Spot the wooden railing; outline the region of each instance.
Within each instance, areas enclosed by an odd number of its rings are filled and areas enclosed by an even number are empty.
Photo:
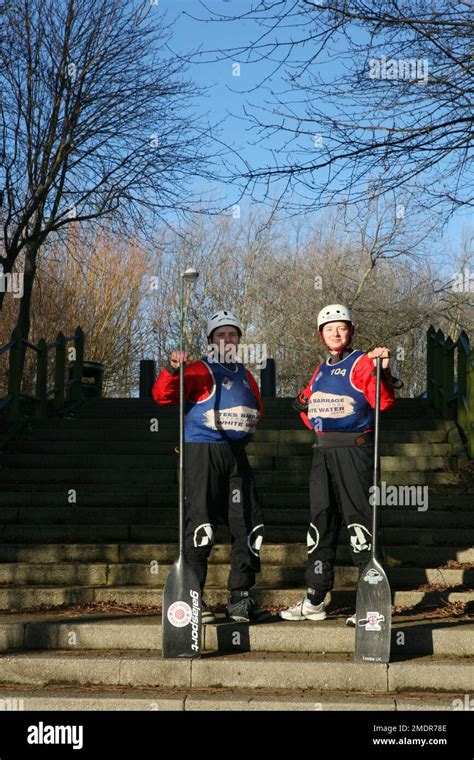
[[[84,333],[79,326],[73,335],[68,337],[59,332],[55,341],[48,344],[43,338],[36,345],[25,339],[18,328],[14,330],[8,343],[0,347],[0,356],[9,351],[8,386],[7,395],[0,399],[0,410],[6,410],[8,423],[17,420],[20,414],[20,399],[34,401],[35,418],[43,418],[47,416],[47,403],[49,397],[53,397],[53,408],[55,412],[59,412],[64,408],[66,388],[71,387],[70,402],[79,402],[81,398],[81,386],[83,374],[84,354]],[[21,390],[24,361],[23,350],[32,349],[36,354],[36,382],[35,395],[26,394]],[[75,357],[71,364],[73,368],[71,380],[66,380],[66,373],[67,345],[70,341],[74,344]],[[54,387],[47,389],[49,352],[55,348]]]
[[[463,330],[455,343],[450,336],[445,336],[442,330],[430,326],[427,332],[427,397],[432,406],[439,411],[444,419],[455,419],[467,436],[468,452],[470,457],[474,458],[474,351],[470,346],[469,337]],[[455,353],[456,361],[457,388],[455,391]]]

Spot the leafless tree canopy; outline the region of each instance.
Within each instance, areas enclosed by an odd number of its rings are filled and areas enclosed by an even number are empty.
[[[244,165],[228,167],[230,176],[242,176],[242,192],[263,190],[274,200],[285,193],[285,200],[292,210],[321,207],[343,200],[369,198],[385,192],[398,193],[401,187],[416,193],[419,204],[447,215],[460,206],[474,205],[472,153],[474,116],[473,95],[474,5],[468,0],[257,0],[240,6],[232,4],[223,7],[212,0],[201,0],[194,16],[199,19],[214,19],[215,26],[255,21],[252,39],[239,48],[206,51],[198,60],[212,60],[226,56],[247,66],[257,63],[265,68],[265,75],[249,93],[251,105],[245,110],[256,142],[269,148],[269,162],[259,167]]]
[[[69,225],[111,218],[129,226],[151,222],[166,212],[184,210],[194,206],[192,182],[207,172],[204,152],[205,132],[189,109],[195,90],[186,79],[183,60],[174,59],[165,48],[170,34],[161,13],[147,4],[118,0],[21,0],[4,4],[0,42],[0,146],[1,238],[4,272],[11,273],[20,254],[25,254],[25,293],[21,303],[18,325],[28,337],[31,294],[39,250],[47,238]],[[5,295],[0,291],[0,309]]]
[[[190,225],[178,236],[165,231],[157,238],[151,267],[156,283],[146,299],[149,330],[147,344],[148,352],[163,367],[178,338],[178,291],[179,273],[192,263],[200,272],[200,277],[192,291],[187,308],[186,341],[195,359],[204,351],[206,319],[216,308],[230,308],[240,316],[244,329],[243,343],[266,347],[268,357],[276,358],[279,395],[290,395],[300,390],[308,379],[316,362],[327,355],[319,340],[316,323],[318,311],[328,303],[341,302],[353,308],[356,327],[354,346],[367,351],[377,345],[388,345],[392,353],[392,369],[405,383],[403,395],[417,395],[425,389],[426,330],[432,322],[456,339],[462,329],[472,332],[474,321],[469,292],[453,288],[455,270],[460,277],[472,254],[472,239],[466,237],[453,253],[451,273],[441,273],[438,259],[427,256],[419,241],[419,229],[410,230],[410,223],[393,224],[393,214],[381,214],[380,202],[374,202],[368,213],[348,219],[341,210],[328,212],[318,218],[299,215],[291,224],[274,216],[271,223],[264,224],[261,210],[240,221],[227,216]],[[258,376],[257,365],[249,367]]]

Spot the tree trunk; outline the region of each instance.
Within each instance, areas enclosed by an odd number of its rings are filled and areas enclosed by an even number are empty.
[[[13,268],[14,259],[10,257],[0,258],[0,264],[2,264],[3,270],[4,275],[11,273]],[[5,284],[4,287],[0,289],[0,312],[2,309],[4,300],[6,292]]]
[[[26,252],[23,291],[23,295],[20,301],[20,307],[16,327],[20,329],[23,338],[27,340],[29,336],[31,320],[30,312],[33,287],[36,271],[36,267],[37,247],[33,245],[29,245]],[[23,346],[21,356],[21,375],[23,375],[24,361],[25,360],[26,346]]]

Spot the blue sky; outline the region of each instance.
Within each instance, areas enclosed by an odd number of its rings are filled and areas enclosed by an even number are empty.
[[[178,52],[202,49],[203,56],[196,55],[188,73],[191,79],[205,91],[199,99],[199,109],[202,114],[207,114],[210,123],[217,124],[216,136],[254,166],[268,164],[267,152],[262,146],[254,145],[256,138],[243,118],[245,106],[258,103],[263,94],[261,90],[250,92],[271,69],[263,63],[258,65],[241,63],[239,73],[235,66],[238,61],[232,57],[224,60],[214,60],[222,57],[232,47],[246,44],[258,34],[254,22],[225,23],[207,23],[191,17],[205,18],[206,12],[196,0],[159,0],[160,11],[166,12],[168,21],[174,19],[172,48]],[[208,5],[209,9],[225,11],[249,7],[247,0],[211,0]],[[235,193],[229,187],[220,187],[219,191],[225,193],[228,201],[234,201]],[[207,52],[221,49],[221,55]]]
[[[265,139],[266,149],[256,141],[257,135],[249,129],[249,124],[243,120],[245,106],[258,104],[267,96],[262,88],[249,92],[271,71],[269,63],[240,63],[240,76],[233,76],[233,58],[211,62],[213,56],[208,54],[201,57],[196,56],[187,74],[196,84],[204,89],[204,94],[195,102],[195,110],[202,116],[207,115],[210,123],[220,123],[219,134],[220,138],[254,167],[268,165],[271,161],[267,148],[278,148],[282,136],[276,135],[270,140]],[[197,0],[159,0],[151,11],[165,14],[168,22],[173,21],[173,38],[171,44],[172,50],[186,52],[200,48],[203,52],[218,49],[225,51],[233,47],[248,43],[261,33],[254,22],[206,23],[191,17],[206,18],[206,11]],[[467,211],[458,212],[450,222],[443,235],[443,243],[447,250],[458,241],[462,227],[468,225],[473,216]],[[207,0],[207,7],[214,11],[231,14],[244,11],[252,6],[252,0]],[[221,185],[218,189],[214,183],[202,186],[202,191],[231,202],[236,198],[235,190]],[[280,89],[283,82],[278,75],[266,84],[269,88]],[[287,30],[288,35],[297,34],[297,30]],[[245,214],[245,201],[241,207]]]

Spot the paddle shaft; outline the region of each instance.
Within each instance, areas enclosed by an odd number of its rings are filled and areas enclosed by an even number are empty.
[[[380,413],[380,396],[381,374],[381,357],[376,357],[376,388],[375,411],[375,429],[374,452],[373,484],[374,488],[374,495],[372,521],[372,559],[375,559],[376,553],[377,531],[377,514],[379,486],[379,445]]]
[[[179,555],[180,561],[184,556],[184,514],[185,492],[185,458],[184,433],[184,362],[181,361],[180,365],[179,382]],[[180,355],[183,351],[184,335],[184,278],[181,278],[180,289],[180,334],[179,345]]]

